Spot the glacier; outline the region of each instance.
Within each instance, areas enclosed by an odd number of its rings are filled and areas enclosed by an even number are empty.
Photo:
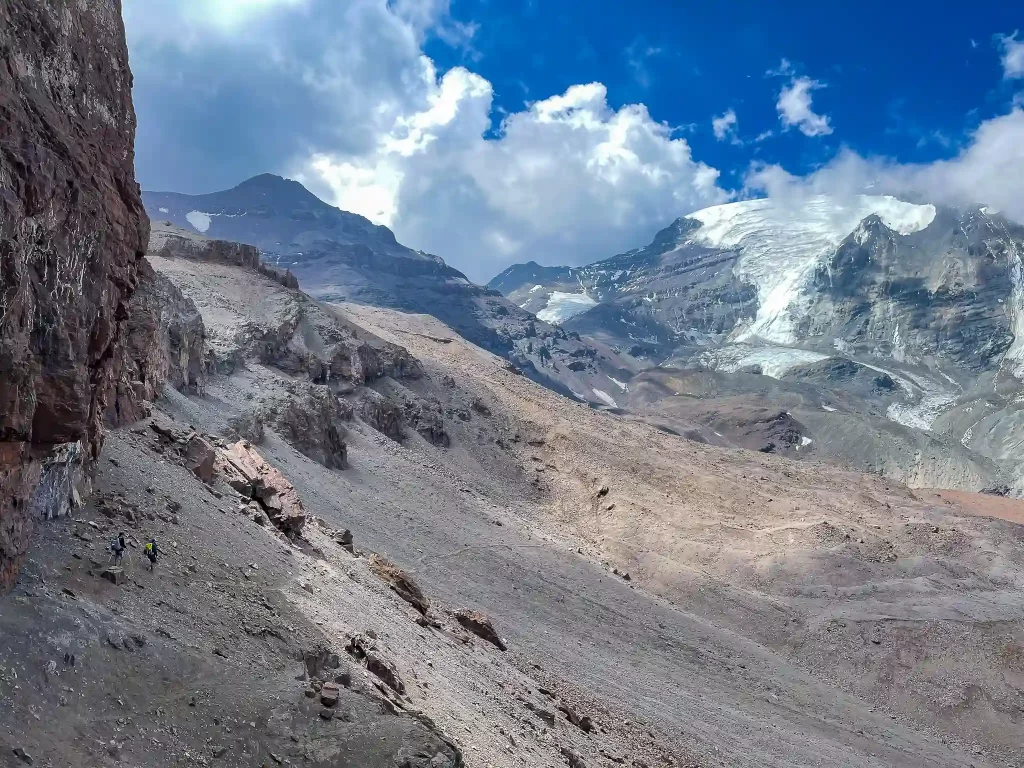
[[[904,235],[923,230],[935,219],[935,206],[907,203],[890,196],[857,195],[848,200],[821,195],[797,201],[770,199],[747,200],[710,207],[690,214],[702,226],[688,234],[691,242],[715,248],[739,250],[740,258],[736,268],[738,276],[754,284],[758,293],[759,306],[755,319],[735,332],[734,342],[758,338],[780,345],[792,345],[798,342],[793,319],[799,312],[802,291],[815,269],[864,218],[876,213],[890,229]]]

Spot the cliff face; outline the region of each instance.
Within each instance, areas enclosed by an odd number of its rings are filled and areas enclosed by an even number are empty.
[[[117,374],[107,411],[108,422],[115,426],[131,423],[145,417],[149,411],[148,402],[157,399],[165,382],[182,392],[201,393],[206,372],[205,328],[202,317],[195,306],[167,277],[156,272],[147,260],[140,263],[138,287],[132,297],[122,343],[116,348]]]
[[[0,590],[10,585],[26,549],[34,515],[52,515],[70,502],[73,466],[95,460],[102,443],[102,421],[115,370],[116,348],[148,237],[148,222],[134,175],[135,116],[131,99],[131,79],[119,0],[8,0],[0,5]]]

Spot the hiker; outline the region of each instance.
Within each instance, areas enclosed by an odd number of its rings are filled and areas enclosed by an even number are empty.
[[[114,561],[114,565],[120,565],[122,559],[127,547],[127,545],[124,532],[118,534],[118,538],[112,543],[110,548],[113,553]]]
[[[152,572],[160,554],[156,540],[154,538],[145,544],[144,551],[146,556],[149,560],[150,564],[149,568]]]

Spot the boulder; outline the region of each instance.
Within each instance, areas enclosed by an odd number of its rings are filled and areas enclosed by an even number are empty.
[[[569,767],[570,768],[587,768],[584,760],[576,752],[569,748],[565,747],[560,747],[560,753],[565,759]]]
[[[123,583],[126,577],[123,569],[119,566],[111,566],[102,571],[101,577],[116,585]]]
[[[198,435],[192,435],[186,443],[184,452],[186,467],[191,471],[202,481],[208,484],[212,482],[214,475],[214,466],[217,453],[213,445],[206,439]]]
[[[280,471],[268,463],[245,441],[240,441],[216,451],[215,472],[237,491],[257,501],[275,527],[290,536],[300,535],[306,521],[306,513],[296,490]]]
[[[367,670],[373,674],[393,690],[400,694],[404,694],[405,688],[394,663],[384,657],[377,650],[371,650],[367,652],[365,659]]]
[[[370,570],[389,585],[396,594],[411,605],[418,611],[425,616],[429,609],[429,602],[415,581],[404,571],[386,559],[375,554],[371,557]]]
[[[570,705],[562,703],[557,707],[565,716],[568,722],[585,732],[590,733],[593,729],[593,723],[590,717],[585,715],[579,715]]]
[[[328,708],[333,707],[338,703],[340,695],[340,689],[338,684],[331,682],[323,683],[320,693],[320,701],[323,706]]]
[[[86,466],[97,459],[103,442],[103,417],[116,374],[117,354],[150,228],[134,175],[135,116],[131,99],[132,80],[119,3],[49,0],[44,3],[15,0],[0,4],[0,206],[0,462],[0,592],[11,585],[27,549],[34,517],[50,513],[30,503],[45,460],[63,445],[80,444],[77,460]]]
[[[477,611],[469,610],[462,610],[455,614],[456,620],[466,629],[481,638],[491,643],[504,652],[507,647],[494,628],[490,619],[485,615]]]

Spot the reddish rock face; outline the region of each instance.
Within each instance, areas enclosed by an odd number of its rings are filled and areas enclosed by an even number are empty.
[[[66,453],[94,461],[102,444],[101,424],[114,372],[113,360],[148,236],[148,223],[134,176],[135,119],[120,0],[5,0],[0,6],[0,479],[0,590],[9,586],[26,549],[33,515],[51,513],[31,499],[46,458],[61,444],[80,443],[84,450]]]

